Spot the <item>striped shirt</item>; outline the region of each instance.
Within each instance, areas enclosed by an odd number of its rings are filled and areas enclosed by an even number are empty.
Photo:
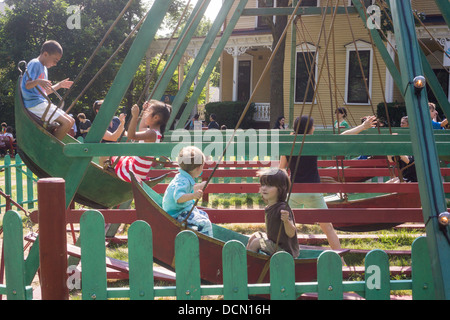
[[[131,156],[124,156],[119,158],[114,168],[116,175],[122,180],[127,182],[131,182],[130,172],[133,172],[136,177],[142,180],[146,180],[148,174],[153,164],[153,157]],[[155,143],[160,143],[162,136],[160,132],[156,130],[157,138]],[[112,162],[116,162],[116,157],[112,158]],[[144,143],[141,140],[140,143]]]

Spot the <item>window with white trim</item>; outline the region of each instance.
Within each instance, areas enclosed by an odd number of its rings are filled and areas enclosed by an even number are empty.
[[[345,96],[346,104],[369,104],[369,96],[372,90],[372,70],[373,50],[369,43],[362,41],[356,41],[356,45],[352,43],[346,46],[347,51],[346,72],[346,85]]]
[[[363,3],[366,8],[376,3],[376,0],[363,0]],[[348,6],[354,6],[352,0],[348,0]],[[357,0],[359,1],[361,0]]]
[[[317,78],[317,58],[316,54],[317,48],[313,45],[308,43],[304,43],[298,46],[297,45],[296,56],[296,60],[295,93],[295,103],[303,103],[305,99],[305,103],[312,103],[313,101],[316,80]],[[310,78],[310,72],[312,73]]]
[[[302,0],[302,3],[301,1],[300,7],[317,7],[318,5],[318,0]]]

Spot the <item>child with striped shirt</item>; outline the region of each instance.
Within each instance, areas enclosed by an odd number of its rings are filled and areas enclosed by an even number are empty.
[[[131,111],[132,115],[128,130],[128,138],[131,140],[137,140],[141,143],[158,143],[162,140],[165,129],[171,113],[172,107],[162,102],[155,100],[145,101],[143,108],[143,116],[139,127],[139,131],[135,130],[137,129],[139,114],[139,107],[136,105],[133,106]],[[153,157],[139,156],[123,156],[118,159],[114,156],[111,160],[114,164],[114,170],[119,178],[127,182],[131,182],[130,176],[130,172],[133,172],[136,177],[142,180],[146,180],[149,172],[153,164]]]

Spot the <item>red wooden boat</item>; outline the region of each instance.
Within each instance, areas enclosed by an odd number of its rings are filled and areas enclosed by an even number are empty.
[[[153,234],[154,252],[154,261],[159,264],[169,269],[174,270],[174,258],[175,238],[178,233],[186,229],[182,224],[174,219],[162,209],[162,197],[148,186],[132,177],[132,185],[135,203],[137,219],[145,221],[151,226]],[[197,234],[199,240],[200,258],[200,265],[201,279],[206,283],[210,283],[217,284],[222,283],[222,249],[226,242],[232,240],[237,240],[246,245],[248,240],[247,236],[241,234],[213,224],[214,237],[209,237],[194,230],[190,229]],[[295,260],[295,267],[296,281],[312,281],[316,279],[317,275],[317,258],[323,250],[304,249],[300,251],[300,255]],[[269,282],[269,264],[270,256],[263,254],[247,251],[248,281],[252,283]],[[342,255],[346,250],[337,252]]]
[[[421,206],[420,197],[416,196],[411,196],[411,194],[393,193],[352,200],[340,200],[327,202],[327,206],[330,208],[420,208]],[[388,229],[407,222],[413,222],[411,221],[399,221],[396,223],[385,223],[381,222],[377,223],[363,223],[365,224],[357,223],[337,223],[333,224],[334,228],[341,231],[354,232],[368,232]]]

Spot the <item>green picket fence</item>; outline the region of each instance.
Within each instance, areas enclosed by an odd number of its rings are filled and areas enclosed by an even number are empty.
[[[86,300],[104,300],[114,298],[123,298],[145,300],[161,297],[175,297],[181,300],[199,300],[202,296],[221,295],[226,300],[247,300],[250,295],[268,295],[275,300],[290,300],[298,298],[302,293],[317,293],[319,300],[343,299],[345,292],[355,292],[370,300],[389,300],[391,290],[412,290],[413,299],[434,300],[434,287],[427,245],[425,237],[418,238],[412,245],[412,278],[408,280],[390,280],[388,255],[382,250],[374,250],[368,253],[365,259],[365,281],[343,281],[341,259],[334,251],[324,251],[318,258],[318,281],[303,283],[295,283],[294,264],[292,256],[284,252],[276,253],[270,260],[270,284],[247,284],[247,273],[246,251],[242,243],[235,241],[227,242],[223,250],[223,285],[202,285],[200,277],[199,244],[196,234],[191,231],[183,231],[178,234],[175,245],[176,286],[154,286],[153,271],[153,248],[151,227],[143,221],[136,221],[131,225],[128,235],[129,263],[129,287],[119,288],[109,288],[107,284],[104,219],[101,213],[95,210],[84,212],[80,222],[81,241],[82,287],[82,298]],[[23,241],[22,222],[16,211],[8,211],[4,218],[4,233],[6,285],[0,285],[0,294],[6,294],[8,299],[31,299],[31,288],[25,284],[26,272],[22,245]]]
[[[37,200],[36,186],[35,182],[38,181],[31,171],[22,161],[19,155],[17,154],[13,161],[9,155],[5,156],[3,165],[0,165],[0,182],[1,180],[0,188],[3,193],[11,197],[12,200],[21,206],[27,205],[27,209],[33,209]],[[7,207],[7,203],[4,197],[0,196],[0,210]]]

